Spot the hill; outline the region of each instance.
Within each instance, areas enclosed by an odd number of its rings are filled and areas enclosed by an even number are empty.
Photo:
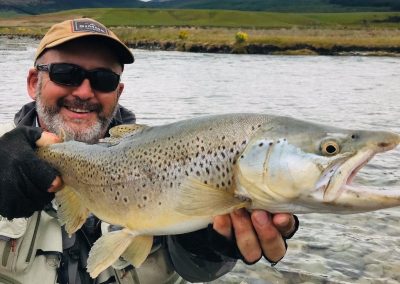
[[[289,12],[344,12],[367,11],[400,11],[400,0],[245,0],[217,0],[155,0],[147,2],[136,0],[84,0],[0,0],[0,9],[3,13],[7,12],[25,14],[39,14],[65,10],[85,8],[149,8],[172,9],[218,9],[231,10],[254,11]]]

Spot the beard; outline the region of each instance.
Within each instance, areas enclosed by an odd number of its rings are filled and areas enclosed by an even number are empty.
[[[117,110],[117,103],[112,113],[108,116],[101,115],[103,107],[99,104],[94,104],[76,97],[75,99],[66,101],[65,97],[60,98],[54,106],[47,105],[43,102],[41,94],[42,82],[41,76],[40,75],[36,91],[36,109],[38,116],[46,126],[46,130],[59,135],[63,133],[69,138],[78,141],[92,144],[98,142],[98,140],[104,136]],[[96,112],[97,114],[97,120],[92,125],[79,127],[79,123],[83,123],[86,121],[81,121],[78,119],[74,120],[75,127],[66,121],[60,113],[61,108],[66,106],[70,108],[85,109]]]

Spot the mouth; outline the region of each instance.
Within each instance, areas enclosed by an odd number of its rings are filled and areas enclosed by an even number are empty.
[[[60,107],[66,109],[70,115],[71,115],[75,118],[85,118],[87,115],[96,114],[100,113],[101,109],[101,107],[99,104],[95,104],[84,101],[79,100],[69,101],[64,100],[59,103]]]
[[[67,109],[72,112],[79,113],[88,113],[92,112],[91,110],[76,108],[64,107]]]
[[[323,202],[332,202],[336,200],[342,193],[342,192],[355,187],[352,183],[357,174],[374,156],[377,152],[370,149],[366,149],[358,152],[354,155],[343,162],[334,166],[336,167],[329,169],[330,176],[329,180],[325,188],[323,195]]]

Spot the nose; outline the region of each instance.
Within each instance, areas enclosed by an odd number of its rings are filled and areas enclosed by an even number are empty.
[[[72,95],[78,97],[83,100],[87,100],[94,97],[95,96],[94,91],[91,86],[90,82],[86,77],[81,84],[77,87],[74,88]]]

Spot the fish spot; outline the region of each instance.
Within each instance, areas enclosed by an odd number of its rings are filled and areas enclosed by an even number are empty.
[[[380,142],[382,143],[378,143],[378,146],[384,148],[385,148],[390,146],[390,143],[384,142]]]

